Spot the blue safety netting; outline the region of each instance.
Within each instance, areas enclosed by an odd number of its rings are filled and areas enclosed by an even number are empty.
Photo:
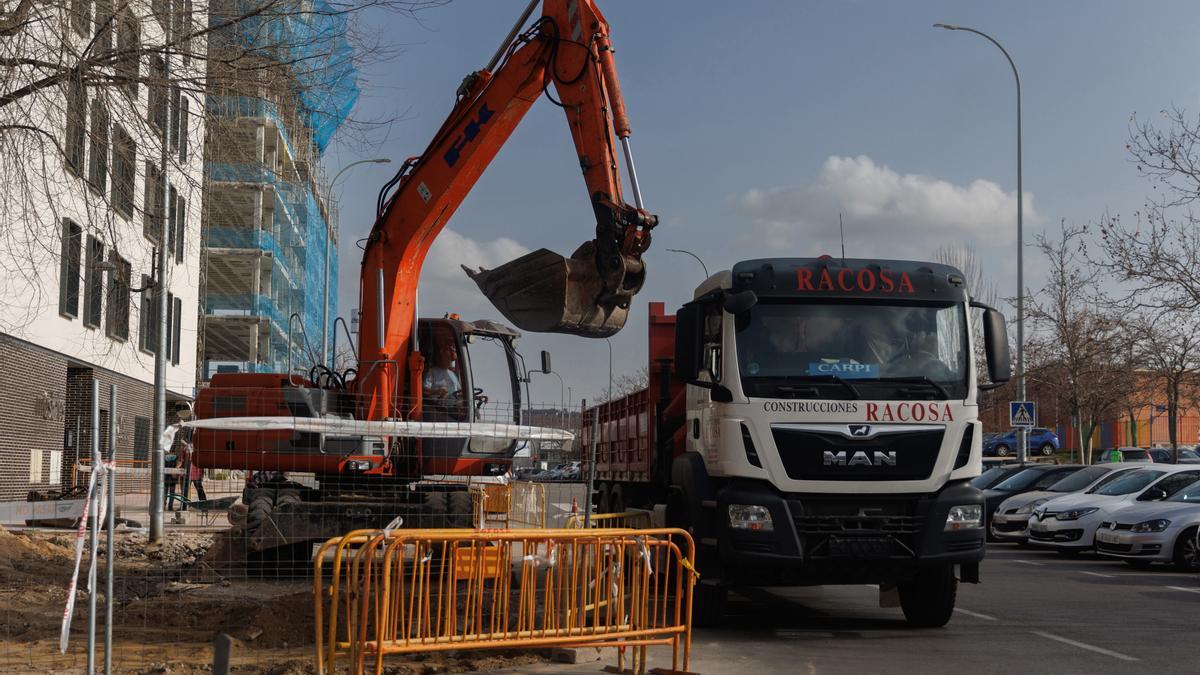
[[[319,152],[323,152],[339,126],[344,122],[358,97],[357,69],[354,63],[354,51],[347,38],[348,28],[347,8],[319,0],[302,0],[264,3],[260,0],[230,0],[220,8],[215,5],[210,12],[210,27],[226,26],[221,35],[262,56],[288,64],[296,80],[301,111]]]

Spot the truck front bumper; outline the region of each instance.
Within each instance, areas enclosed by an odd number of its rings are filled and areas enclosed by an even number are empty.
[[[766,483],[742,481],[730,484],[717,492],[715,524],[723,577],[757,585],[773,584],[890,583],[908,580],[920,568],[938,564],[963,565],[963,579],[975,577],[985,550],[985,530],[981,527],[948,531],[945,527],[949,510],[956,505],[984,505],[983,494],[965,481],[950,483],[933,495],[862,495],[844,496],[781,493]],[[771,513],[772,529],[762,531],[730,527],[729,505],[758,505]]]

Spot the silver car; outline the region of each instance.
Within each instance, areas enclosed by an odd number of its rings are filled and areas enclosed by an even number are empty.
[[[1098,553],[1105,556],[1119,558],[1136,567],[1147,566],[1154,562],[1172,563],[1179,571],[1200,571],[1200,544],[1197,540],[1198,527],[1200,527],[1200,481],[1196,481],[1167,499],[1160,502],[1134,504],[1111,512],[1096,532],[1095,545]]]
[[[1145,467],[1145,463],[1110,463],[1087,467],[1067,476],[1045,489],[1017,494],[1007,499],[1000,504],[989,526],[991,535],[995,540],[1025,543],[1028,539],[1029,521],[1035,508],[1051,499],[1101,486],[1108,483],[1127,471]]]

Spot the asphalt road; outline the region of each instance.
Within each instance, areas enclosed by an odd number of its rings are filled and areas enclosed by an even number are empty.
[[[876,587],[854,586],[790,589],[754,589],[743,597],[731,596],[729,628],[695,631],[691,671],[708,675],[730,673],[1010,673],[1200,673],[1200,576],[1173,572],[1162,566],[1137,571],[1122,563],[1087,557],[1073,559],[1009,544],[991,544],[982,571],[981,585],[960,584],[956,617],[943,629],[917,630],[906,628],[899,608],[879,608]],[[539,668],[538,673],[597,673],[606,662]],[[650,666],[671,666],[655,656],[652,648]]]

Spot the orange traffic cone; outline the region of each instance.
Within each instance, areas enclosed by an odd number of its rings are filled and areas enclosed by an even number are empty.
[[[577,499],[576,497],[572,497],[571,512],[573,514],[578,514],[579,510]]]

